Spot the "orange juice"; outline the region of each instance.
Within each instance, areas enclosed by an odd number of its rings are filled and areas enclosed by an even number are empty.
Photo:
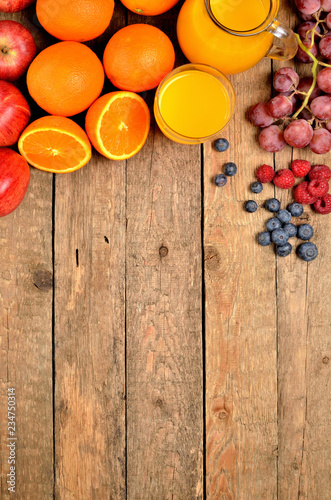
[[[247,70],[252,67],[266,55],[273,43],[273,35],[265,29],[259,33],[248,36],[249,32],[259,27],[270,15],[274,16],[278,13],[279,0],[210,0],[206,2],[209,7],[210,14],[205,6],[205,0],[186,0],[178,16],[177,29],[178,40],[184,54],[191,62],[208,64],[215,67],[226,74],[232,74]],[[229,31],[238,33],[229,33]]]
[[[237,31],[249,31],[261,25],[267,17],[270,9],[270,0],[237,0],[233,1],[227,0],[210,0],[211,10],[217,20],[225,27]]]
[[[158,124],[165,135],[178,142],[191,143],[201,142],[218,133],[228,122],[232,115],[234,104],[234,93],[226,88],[225,77],[217,78],[220,73],[213,69],[202,65],[186,65],[176,70],[161,83],[156,94],[155,107],[155,116]]]

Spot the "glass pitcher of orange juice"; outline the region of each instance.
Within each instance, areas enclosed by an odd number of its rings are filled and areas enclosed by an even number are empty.
[[[295,55],[298,46],[296,37],[292,31],[276,20],[279,7],[279,0],[186,0],[182,7],[178,17],[177,26],[177,34],[179,43],[184,54],[191,62],[208,64],[218,69],[225,74],[232,74],[244,71],[254,66],[265,56],[277,59],[291,59]]]

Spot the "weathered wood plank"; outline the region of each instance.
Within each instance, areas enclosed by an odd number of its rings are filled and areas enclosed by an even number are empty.
[[[0,266],[1,287],[0,298],[0,343],[1,347],[0,380],[1,492],[1,498],[9,498],[7,479],[9,468],[8,460],[9,456],[8,439],[7,388],[15,388],[16,412],[15,448],[16,497],[20,499],[33,498],[51,498],[53,493],[53,434],[52,387],[52,177],[46,174],[31,168],[31,179],[29,189],[21,205],[11,214],[0,220],[0,243],[1,247]]]
[[[203,498],[203,405],[201,252],[201,175],[199,146],[179,145],[165,138],[153,121],[148,141],[141,152],[127,162],[127,248],[126,252],[127,304],[127,448],[128,499]],[[151,19],[129,13],[128,23],[147,22],[156,26],[168,34],[175,46],[178,66],[184,62],[176,43],[175,28],[179,4],[173,10]],[[144,94],[152,110],[154,91]]]
[[[127,162],[127,174],[127,345],[128,499],[202,498],[203,486],[202,474],[203,444],[202,381],[201,289],[200,182],[199,146],[190,147],[175,145],[156,129],[150,136],[148,144],[134,159]]]
[[[237,94],[237,101],[235,115],[227,130],[221,135],[229,138],[230,148],[226,153],[218,153],[207,143],[205,147],[204,200],[204,238],[206,306],[206,491],[208,499],[275,499],[277,494],[277,374],[276,341],[275,258],[272,248],[262,248],[256,244],[256,234],[264,229],[264,222],[269,218],[267,212],[261,208],[254,214],[249,214],[243,210],[244,200],[255,199],[260,205],[273,194],[272,186],[267,186],[258,196],[250,192],[249,185],[255,178],[254,174],[257,167],[264,163],[273,163],[272,155],[261,151],[256,141],[256,131],[245,118],[248,109],[255,103],[270,97],[270,87],[266,75],[270,70],[270,61],[265,60],[249,71],[231,78]],[[213,179],[227,161],[234,161],[238,166],[238,173],[222,188],[216,188]],[[249,92],[254,87],[254,96]]]
[[[297,224],[308,223],[314,227],[315,235],[312,240],[318,245],[320,254],[316,261],[308,264],[300,260],[294,252],[290,257],[277,259],[278,356],[278,414],[279,418],[278,485],[279,500],[306,499],[326,500],[330,495],[331,478],[330,473],[330,424],[328,416],[330,408],[330,372],[328,362],[330,350],[329,336],[331,320],[331,308],[328,294],[322,292],[329,287],[331,275],[329,271],[330,251],[327,241],[330,230],[330,216],[319,216],[306,204],[303,216],[293,222]],[[275,170],[288,167],[294,158],[308,159],[312,164],[323,163],[331,165],[331,155],[314,155],[308,148],[293,151],[287,146],[282,152],[275,155]],[[298,24],[294,9],[288,6],[287,2],[283,1],[280,17],[283,22],[295,28]],[[310,65],[301,64],[296,61],[274,64],[274,70],[286,65],[296,68],[300,76],[310,75]],[[283,208],[294,199],[292,191],[283,191],[278,189],[275,194],[280,200]],[[301,241],[295,239],[291,241],[295,249]],[[320,318],[320,310],[324,310],[324,315]]]
[[[61,498],[117,498],[125,498],[125,278],[125,164],[106,161],[95,153],[90,163],[81,170],[69,175],[57,176],[55,194],[55,407],[56,497]]]
[[[7,389],[11,387],[15,388],[16,400],[16,483],[15,494],[18,499],[35,498],[51,498],[53,494],[53,422],[52,399],[52,300],[53,278],[52,245],[52,176],[31,167],[31,178],[28,191],[21,205],[11,214],[0,220],[0,244],[1,248],[0,263],[0,394],[1,489],[0,498],[9,498],[7,479],[9,468],[8,459],[9,455],[8,440]],[[34,24],[34,8],[13,14],[0,14],[0,19],[10,19],[20,22],[29,28],[34,37],[39,50],[45,46],[45,37]],[[32,104],[26,90],[24,75],[16,84]]]
[[[324,293],[330,285],[330,273],[327,265],[330,260],[330,250],[327,236],[330,232],[330,217],[315,214],[310,207],[305,206],[304,213],[295,224],[309,223],[314,227],[315,235],[312,240],[319,247],[319,256],[315,261],[308,264],[302,261],[294,254],[285,259],[278,259],[277,268],[278,343],[279,365],[279,500],[289,500],[293,498],[326,500],[329,496],[330,488],[330,423],[329,419],[330,403],[330,371],[329,367],[331,310],[329,293]],[[322,160],[311,153],[294,151],[294,156],[314,162]],[[291,200],[291,194],[284,194],[280,197],[284,206]],[[331,164],[325,156],[322,161]],[[301,241],[294,242],[294,249]]]
[[[82,169],[71,174],[56,177],[55,192],[55,438],[56,498],[71,499],[92,499],[109,498],[124,499],[126,495],[125,424],[125,189],[125,162],[113,162],[94,152],[91,161]],[[90,44],[97,54],[102,57],[103,48],[112,34],[125,24],[124,8],[119,3],[107,32]],[[106,83],[104,92],[111,91],[110,85]]]

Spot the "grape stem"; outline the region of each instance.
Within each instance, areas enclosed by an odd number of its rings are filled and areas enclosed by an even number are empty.
[[[317,79],[317,67],[320,62],[310,51],[310,48],[307,48],[302,42],[299,35],[297,33],[296,35],[299,45],[302,50],[310,56],[313,61],[313,65],[311,70],[313,77],[313,81],[311,86],[307,93],[305,98],[301,106],[291,118],[296,119],[303,109],[308,105],[309,99],[316,85]],[[314,40],[314,36],[312,36],[312,41]]]

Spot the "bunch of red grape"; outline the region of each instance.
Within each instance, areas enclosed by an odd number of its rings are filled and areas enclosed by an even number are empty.
[[[299,46],[297,57],[301,63],[312,63],[312,76],[300,78],[297,72],[290,68],[282,68],[275,73],[273,80],[273,87],[278,94],[269,101],[256,104],[250,111],[250,121],[262,129],[259,135],[259,143],[264,150],[271,152],[277,152],[283,149],[287,144],[295,148],[302,148],[309,146],[314,153],[326,155],[331,149],[331,0],[295,0],[301,16],[306,21],[298,27],[297,34]],[[317,66],[323,66],[322,70],[317,74]]]

